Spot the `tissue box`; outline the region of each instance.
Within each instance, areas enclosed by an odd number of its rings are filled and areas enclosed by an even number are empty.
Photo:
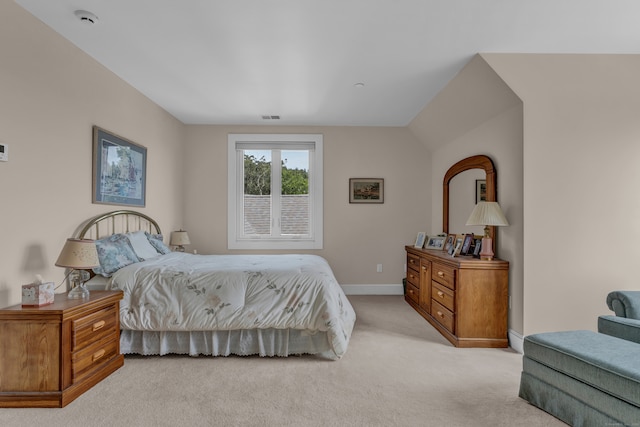
[[[35,283],[22,286],[22,306],[27,306],[36,307],[51,304],[54,302],[54,282],[46,282],[48,283],[35,284]]]

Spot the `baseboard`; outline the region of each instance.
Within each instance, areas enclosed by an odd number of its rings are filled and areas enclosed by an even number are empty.
[[[404,293],[403,286],[400,284],[374,284],[368,285],[364,284],[362,285],[341,285],[346,295],[403,295]]]
[[[509,328],[508,334],[509,346],[514,350],[521,354],[524,354],[523,345],[524,337],[520,334],[510,329]]]

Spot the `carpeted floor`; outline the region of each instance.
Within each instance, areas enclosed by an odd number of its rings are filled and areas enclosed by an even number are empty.
[[[509,349],[456,349],[405,303],[402,296],[349,296],[358,317],[347,354],[340,361],[328,361],[309,356],[282,358],[236,357],[220,358],[177,356],[149,357],[127,356],[123,367],[63,409],[0,409],[0,425],[5,427],[44,425],[49,426],[345,426],[566,426],[561,422],[517,397],[521,367],[521,355]]]

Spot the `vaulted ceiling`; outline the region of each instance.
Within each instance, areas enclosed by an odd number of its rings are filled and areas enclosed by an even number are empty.
[[[640,0],[244,0],[15,0],[16,2],[185,124],[236,124],[406,126],[477,52],[536,53],[640,53]]]

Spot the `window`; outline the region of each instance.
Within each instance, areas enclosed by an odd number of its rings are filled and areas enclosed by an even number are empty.
[[[230,134],[228,138],[228,249],[323,249],[323,190],[322,135],[316,134]]]

